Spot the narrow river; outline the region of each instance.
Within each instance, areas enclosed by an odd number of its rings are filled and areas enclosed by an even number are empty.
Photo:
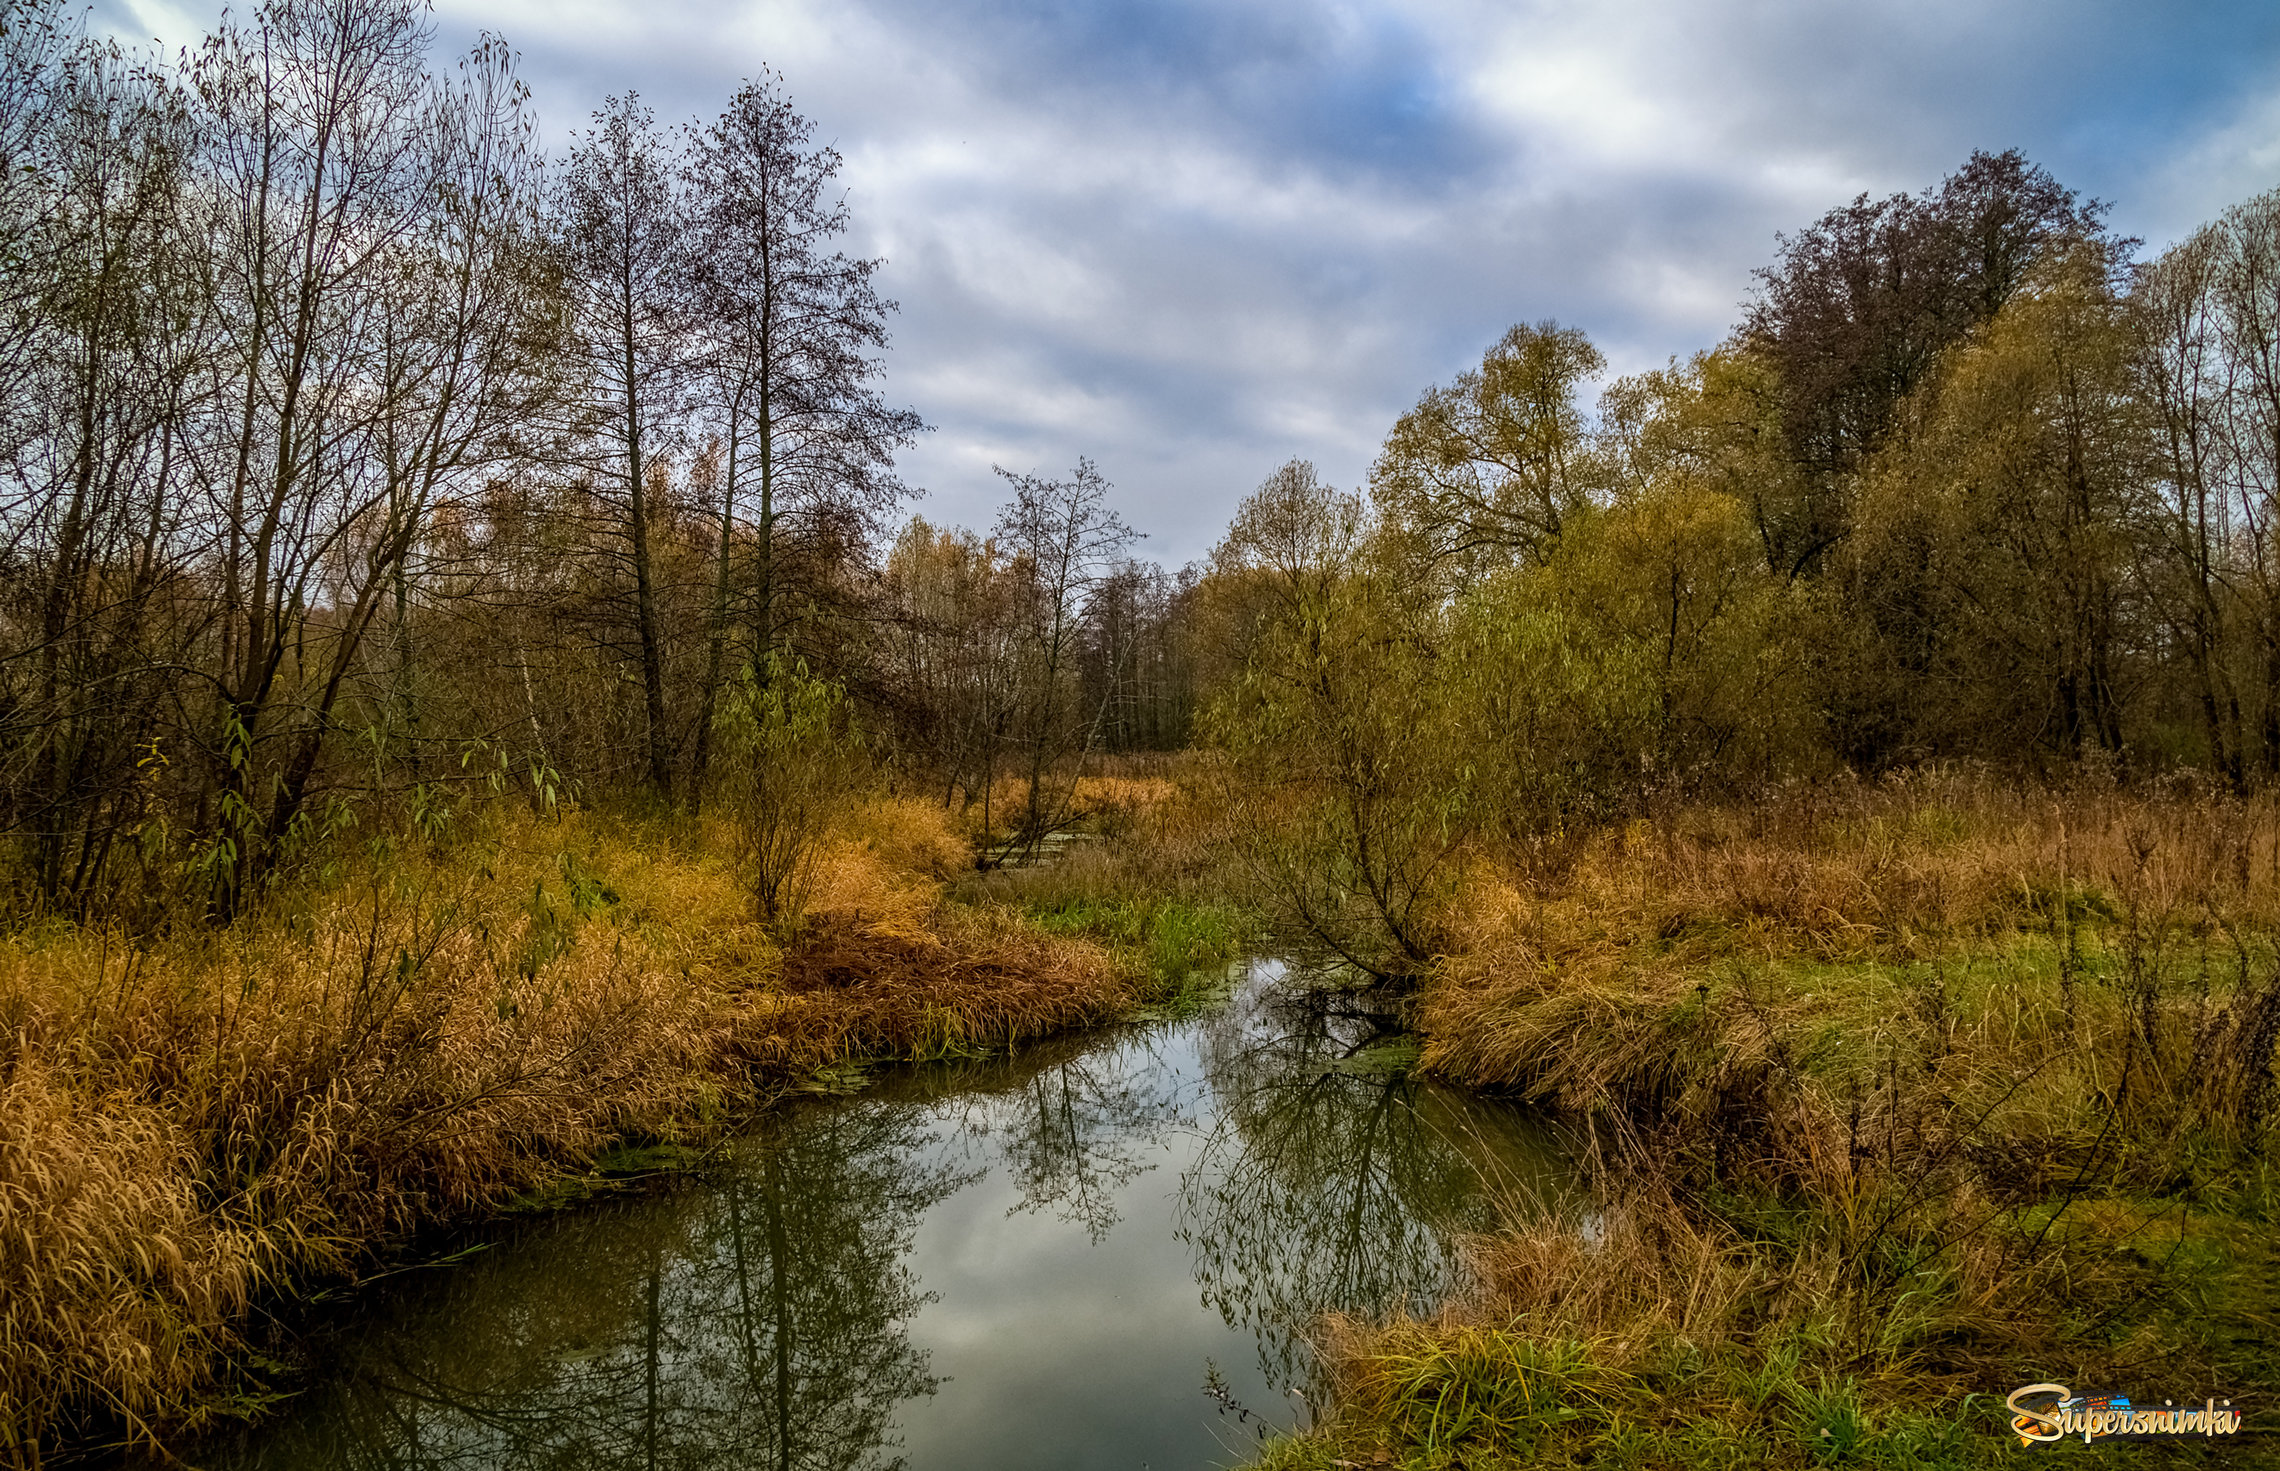
[[[995,1061],[902,1069],[859,1097],[817,1100],[779,1111],[702,1178],[501,1227],[470,1257],[370,1284],[304,1348],[319,1366],[312,1382],[253,1432],[191,1458],[213,1468],[889,1468],[917,1471],[1009,1471],[1013,1468],[1208,1468],[1246,1459],[1262,1434],[1304,1423],[1320,1385],[1305,1330],[1325,1310],[1429,1309],[1453,1282],[1455,1237],[1490,1224],[1512,1195],[1559,1185],[1564,1172],[1550,1138],[1523,1112],[1404,1077],[1405,1046],[1365,1015],[1295,990],[1274,961],[1255,961],[1226,1004],[1198,1018],[1100,1032]]]

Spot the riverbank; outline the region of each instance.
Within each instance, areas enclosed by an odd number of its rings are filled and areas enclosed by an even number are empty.
[[[1529,1221],[1474,1244],[1474,1288],[1431,1321],[1331,1322],[1323,1335],[1339,1401],[1316,1434],[1278,1444],[1261,1466],[1984,1466],[2019,1449],[2002,1431],[2004,1395],[2038,1381],[2159,1405],[2229,1399],[2249,1412],[2243,1438],[2100,1448],[2116,1464],[2251,1464],[2280,1387],[2274,1255],[2273,1053],[2280,1013],[2280,813],[2203,791],[2037,790],[1945,777],[1799,789],[1753,807],[1683,810],[1524,864],[1475,864],[1450,911],[1451,946],[1421,990],[1424,1072],[1537,1102],[1589,1127],[1599,1146],[1589,1199],[1538,1203]]]
[[[331,1299],[276,1345],[302,1367],[292,1398],[261,1420],[177,1448],[203,1471],[292,1471],[368,1465],[625,1466],[912,1466],[944,1471],[1105,1471],[1222,1466],[1302,1414],[1288,1387],[1315,1398],[1307,1329],[1329,1307],[1371,1315],[1447,1292],[1458,1233],[1493,1222],[1495,1182],[1558,1175],[1565,1163],[1524,1109],[1398,1076],[1354,1051],[1374,1024],[1310,988],[1282,962],[1260,956],[1229,967],[1218,1003],[1177,1017],[1073,1032],[1003,1053],[879,1069],[870,1088],[790,1101],[707,1150],[703,1166],[573,1209],[454,1232],[455,1253]]]
[[[388,1243],[546,1193],[615,1146],[696,1143],[788,1091],[843,1083],[851,1063],[978,1053],[1125,1015],[1178,993],[1176,954],[1209,959],[1209,935],[1179,945],[1146,929],[1130,943],[1036,923],[1012,904],[951,898],[952,879],[973,865],[971,839],[932,803],[875,798],[845,808],[821,846],[805,920],[789,935],[761,926],[706,823],[468,813],[443,841],[372,842],[225,931],[189,926],[149,939],[56,923],[0,938],[0,1019],[9,1042],[0,1101],[0,1463],[35,1464],[43,1441],[154,1437],[246,1406],[251,1387],[228,1376],[247,1311],[356,1274]]]

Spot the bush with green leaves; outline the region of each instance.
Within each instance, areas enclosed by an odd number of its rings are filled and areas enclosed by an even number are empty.
[[[724,758],[719,769],[718,799],[732,834],[734,863],[760,918],[786,932],[797,928],[812,885],[818,846],[829,812],[865,780],[868,760],[843,687],[811,675],[805,663],[771,654],[763,664],[739,677],[721,706],[717,735]]]

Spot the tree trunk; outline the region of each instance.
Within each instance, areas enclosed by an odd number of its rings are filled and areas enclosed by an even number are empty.
[[[623,279],[622,318],[626,404],[625,408],[629,478],[629,525],[635,580],[637,631],[640,645],[649,773],[652,789],[669,803],[672,796],[671,754],[666,728],[662,647],[658,627],[648,521],[646,471],[642,449],[638,391],[635,373],[635,319],[630,262]]]
[[[708,634],[707,668],[702,703],[695,737],[689,798],[692,812],[701,809],[708,780],[713,731],[723,676],[732,572],[732,539],[739,437],[738,396],[731,397],[725,482],[719,524],[715,582]]]

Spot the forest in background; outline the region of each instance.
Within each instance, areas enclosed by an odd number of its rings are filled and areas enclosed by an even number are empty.
[[[1188,585],[1126,555],[1132,541],[1089,465],[1062,479],[1009,475],[1009,506],[992,536],[892,523],[906,498],[891,457],[926,426],[877,392],[890,315],[871,261],[846,256],[837,160],[770,78],[746,86],[711,125],[663,129],[632,95],[610,100],[558,160],[542,160],[509,52],[493,39],[438,77],[417,5],[276,6],[162,68],[73,36],[56,6],[19,6],[6,29],[8,380],[6,827],[23,838],[17,897],[42,913],[227,917],[371,811],[431,822],[468,791],[512,789],[533,803],[626,801],[696,811],[812,683],[857,706],[881,751],[972,800],[998,769],[1055,763],[1072,749],[1181,745],[1193,695],[1170,636]]]
[[[1184,970],[1266,935],[1413,995],[1431,1070],[1613,1126],[1603,1188],[1632,1205],[1631,1300],[1558,1298],[1577,1268],[1550,1236],[1505,1245],[1480,1321],[1345,1331],[1358,1445],[1459,1464],[1583,1429],[1500,1401],[1458,1436],[1401,1416],[1521,1353],[1602,1408],[1661,1373],[1669,1404],[1730,1406],[1781,1351],[1796,1389],[1695,1418],[1750,1446],[1799,1417],[1800,1457],[1928,1384],[1951,1394],[2025,1340],[1957,1348],[1972,1303],[2076,1269],[2171,1203],[2229,1271],[2265,1272],[2237,1234],[2267,1219],[2280,748],[2280,192],[2259,197],[2155,254],[2019,153],[1979,153],[1923,192],[1855,201],[1783,238],[1724,343],[1621,379],[1574,326],[1521,324],[1393,423],[1366,485],[1341,491],[1295,460],[1243,499],[1206,564],[1171,572],[1142,560],[1100,467],[1016,473],[987,532],[912,519],[893,458],[927,427],[881,389],[892,314],[881,261],[848,257],[836,155],[766,76],[710,121],[663,127],[628,93],[545,157],[508,47],[494,37],[439,72],[422,8],[399,0],[275,0],[167,64],[85,38],[58,5],[19,0],[0,18],[0,441],[8,482],[0,528],[0,1022],[0,1444],[21,1465],[63,1437],[163,1435],[208,1415],[248,1303],[356,1269],[378,1246],[549,1182],[615,1140],[677,1140],[847,1061],[999,1045],[1185,997]],[[2106,1365],[2117,1334],[2211,1374],[2237,1361],[2140,1316],[2032,1352]],[[1672,1323],[1655,1287],[1710,1265],[1728,1316]],[[1001,871],[1077,824],[1117,838],[1054,870]],[[1635,1357],[1676,1337],[1723,1347],[1683,1378]],[[1637,1463],[1714,1455],[1664,1439]]]
[[[1406,742],[1480,744],[1467,811],[1534,835],[1633,813],[1652,797],[1971,758],[2038,774],[2090,759],[2142,774],[2189,767],[2240,793],[2280,771],[2280,585],[2272,525],[2280,428],[2280,201],[2254,200],[2148,261],[2076,195],[2016,154],[1980,155],[1923,195],[1858,200],[1787,238],[1731,338],[1688,361],[1607,384],[1603,356],[1572,326],[1521,326],[1398,420],[1365,489],[1336,492],[1294,462],[1244,503],[1210,564],[1173,573],[1140,561],[1100,470],[1008,475],[1008,506],[987,534],[908,521],[892,456],[927,427],[878,391],[891,311],[874,262],[846,256],[837,160],[770,77],[744,87],[715,122],[662,129],[632,95],[610,100],[558,159],[542,159],[509,51],[493,39],[439,77],[415,6],[278,7],[161,67],[76,37],[53,8],[21,7],[6,28],[7,240],[7,612],[0,770],[14,900],[25,913],[221,919],[367,818],[432,822],[475,791],[697,811],[808,703],[854,720],[880,762],[968,807],[1005,774],[1036,783],[1084,753],[1184,748],[1208,693],[1227,693],[1214,741],[1264,752],[1280,724],[1331,712]],[[1274,688],[1275,640],[1315,622],[1328,680],[1315,694]],[[1034,843],[1055,816],[1042,797],[1018,835]]]
[[[1606,364],[1582,332],[1551,323],[1514,327],[1476,368],[1429,392],[1391,430],[1365,495],[1322,486],[1303,462],[1286,467],[1241,506],[1203,587],[1231,615],[1237,654],[1216,730],[1257,790],[1299,778],[1340,792],[1329,841],[1363,865],[1352,893],[1389,964],[1422,966],[1433,952],[1400,915],[1475,835],[1529,848],[1643,814],[1659,802],[1748,794],[1775,783],[1973,761],[2031,780],[2086,768],[2127,780],[2196,773],[2216,790],[2246,795],[2280,771],[2280,614],[2273,603],[2280,462],[2280,195],[2260,196],[2146,262],[2086,203],[2015,153],[1979,155],[1922,195],[1858,200],[1785,239],[1730,339],[1669,368],[1614,380],[1587,414],[1580,395]]]

